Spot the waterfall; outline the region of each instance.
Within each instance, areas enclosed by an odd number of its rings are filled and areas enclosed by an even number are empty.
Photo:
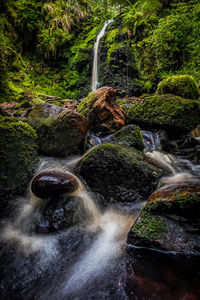
[[[99,34],[98,33],[97,39],[94,45],[94,57],[93,61],[92,78],[92,91],[95,91],[97,89],[98,85],[98,51],[100,39],[104,36],[105,32],[106,29],[109,24],[113,22],[113,19],[112,19],[105,22],[103,27]]]

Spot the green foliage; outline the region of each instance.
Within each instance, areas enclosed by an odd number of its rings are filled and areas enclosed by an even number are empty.
[[[157,0],[150,0],[146,1],[142,0],[138,0],[140,1],[137,1],[133,4],[125,7],[122,16],[122,22],[126,29],[131,31],[131,35],[144,36],[145,34],[146,29],[147,31],[151,29],[152,16],[160,10],[161,6],[160,2]]]
[[[106,77],[105,84],[109,72],[113,72],[109,83],[130,90],[134,93],[135,89],[129,88],[137,82],[142,86],[141,91],[152,92],[159,81],[171,75],[182,75],[187,74],[191,75],[200,83],[200,6],[199,1],[171,1],[145,0],[130,1],[114,0],[72,0],[68,1],[62,0],[48,0],[44,1],[30,0],[10,0],[1,2],[0,23],[0,101],[11,100],[21,101],[24,93],[18,93],[19,89],[29,92],[33,91],[34,96],[43,93],[65,97],[75,98],[84,97],[90,90],[92,55],[92,49],[98,33],[102,27],[104,21],[114,17],[115,21],[108,29],[107,33],[101,44],[104,53],[107,53],[104,64]],[[34,57],[33,62],[26,55],[29,50],[29,57]]]
[[[160,82],[157,89],[157,94],[174,94],[185,98],[194,99],[198,99],[200,95],[198,86],[196,82],[193,77],[186,75],[179,75],[175,76],[171,76]]]
[[[199,80],[200,76],[199,68],[200,58],[199,49],[200,39],[197,33],[200,29],[200,9],[199,5],[179,4],[177,8],[171,10],[169,15],[160,18],[158,25],[154,27],[153,31],[148,34],[143,40],[133,45],[134,49],[136,49],[138,53],[142,53],[141,66],[144,75],[151,80],[155,80],[155,76],[158,78],[164,77],[168,74],[185,74],[189,73]]]
[[[26,31],[30,32],[34,31],[38,28],[42,15],[41,10],[42,6],[42,2],[41,1],[33,0],[17,0],[15,6],[16,4],[17,12],[17,24],[16,24],[20,29],[22,31]]]

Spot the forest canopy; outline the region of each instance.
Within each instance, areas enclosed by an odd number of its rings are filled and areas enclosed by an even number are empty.
[[[71,0],[67,1],[61,0],[38,1],[34,0],[2,0],[0,6],[0,62],[1,102],[15,98],[21,99],[21,92],[31,92],[35,95],[42,92],[65,97],[78,98],[87,94],[90,89],[92,57],[92,50],[98,33],[106,20],[114,18],[114,22],[109,28],[102,42],[102,55],[104,59],[103,63],[108,73],[114,72],[116,77],[127,76],[125,89],[130,90],[131,84],[139,86],[139,93],[154,91],[158,82],[170,75],[191,75],[200,83],[200,4],[198,0],[194,1],[140,0],[136,1],[108,0]],[[114,86],[122,85],[121,81],[114,78]],[[107,81],[106,76],[102,75],[102,85]],[[124,67],[124,74],[118,73]]]

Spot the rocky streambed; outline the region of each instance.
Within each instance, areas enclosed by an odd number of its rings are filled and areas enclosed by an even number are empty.
[[[76,104],[76,110],[43,102],[31,108],[26,122],[5,115],[0,117],[1,143],[0,147],[1,171],[0,191],[1,221],[1,240],[2,248],[0,257],[3,279],[0,286],[3,299],[30,299],[101,299],[191,299],[198,299],[199,274],[197,268],[200,256],[200,226],[199,222],[200,192],[199,141],[189,133],[200,123],[200,114],[198,100],[185,98],[183,94],[161,94],[151,95],[139,98],[124,96],[121,92],[110,87],[104,87],[90,93],[88,97]],[[151,274],[155,266],[157,275]],[[190,267],[182,269],[182,263]],[[179,280],[174,279],[183,272]]]

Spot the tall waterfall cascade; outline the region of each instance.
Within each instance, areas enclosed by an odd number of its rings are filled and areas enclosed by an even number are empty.
[[[112,19],[105,22],[103,27],[99,34],[98,33],[97,39],[94,45],[94,57],[93,61],[92,78],[92,91],[95,91],[98,87],[98,53],[99,43],[102,37],[104,36],[107,26],[115,20]]]

